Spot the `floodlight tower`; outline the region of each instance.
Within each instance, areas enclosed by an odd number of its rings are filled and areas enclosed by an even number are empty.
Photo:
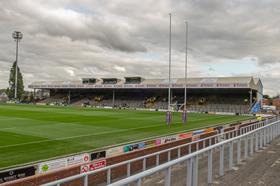
[[[185,72],[184,85],[185,83],[184,90],[184,109],[182,115],[182,120],[183,124],[186,124],[187,122],[187,65],[188,59],[187,61],[188,57],[187,55],[188,49],[187,50],[188,46],[188,23],[189,22],[185,21],[186,31],[186,37],[185,35],[186,42],[185,47],[186,45],[185,54]]]
[[[18,47],[19,41],[23,38],[23,34],[22,33],[18,31],[14,31],[12,35],[12,36],[16,42],[16,57],[15,66],[16,64],[15,71],[15,91],[14,98],[16,101],[17,97],[18,79],[17,80],[18,72]]]
[[[169,79],[168,92],[168,109],[166,115],[166,123],[170,126],[172,118],[171,108],[170,104],[171,106],[171,13],[169,13],[170,24],[169,27],[169,71],[168,76],[169,74],[168,79]]]

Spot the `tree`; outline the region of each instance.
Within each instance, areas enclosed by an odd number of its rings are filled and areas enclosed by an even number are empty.
[[[6,94],[8,95],[9,99],[13,99],[14,98],[15,90],[15,76],[16,62],[14,62],[10,71],[9,84],[9,88],[7,88]],[[19,67],[17,67],[18,71],[17,80],[17,99],[20,100],[24,92],[24,88],[22,72],[21,74]]]
[[[268,99],[270,99],[270,96],[268,95],[263,95],[263,98]]]

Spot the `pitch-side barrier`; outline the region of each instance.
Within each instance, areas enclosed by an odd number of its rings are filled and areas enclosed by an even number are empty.
[[[272,119],[261,121],[257,123],[246,126],[241,127],[230,131],[207,137],[202,139],[167,149],[130,160],[125,161],[112,165],[96,170],[85,173],[80,174],[69,177],[45,184],[45,186],[58,186],[61,184],[68,183],[75,180],[83,179],[83,185],[86,186],[88,185],[88,177],[95,174],[102,172],[106,172],[107,178],[107,185],[111,184],[114,185],[123,185],[128,184],[134,181],[141,185],[141,179],[154,173],[158,170],[164,170],[160,167],[164,167],[168,164],[166,173],[168,176],[164,178],[167,183],[170,182],[169,178],[171,174],[171,166],[177,164],[179,160],[185,161],[189,162],[188,165],[188,184],[190,179],[195,180],[198,178],[193,177],[194,173],[189,173],[191,171],[197,171],[197,163],[198,159],[197,156],[203,154],[208,156],[208,166],[212,167],[212,151],[218,147],[221,148],[219,154],[223,156],[224,152],[224,146],[230,139],[230,142],[236,142],[237,139],[237,162],[240,163],[241,159],[241,138],[243,141],[243,137],[253,133],[255,136],[255,132],[265,129],[273,124],[273,127],[278,122],[276,118],[272,118]],[[255,151],[260,148],[268,142],[262,134],[253,138],[247,138],[246,136],[245,143],[245,160],[248,155],[248,140],[250,139],[250,154],[254,153],[253,145],[256,144]],[[112,170],[116,168],[122,166],[126,166],[127,172],[126,179],[113,183],[112,176]],[[142,161],[142,172],[138,174],[131,175],[131,164],[138,161]],[[155,156],[156,160],[155,167],[148,169],[146,165],[147,165],[147,159]],[[165,153],[167,153],[167,163],[160,164],[160,156]],[[230,143],[230,162],[233,162],[233,143]],[[177,159],[171,161],[171,153],[177,150]],[[213,173],[209,173],[207,182],[212,183],[212,176],[209,175]],[[187,151],[187,155],[182,156],[182,150]],[[195,185],[195,182],[191,182],[190,186]],[[230,163],[231,169],[234,163]],[[220,162],[224,161],[222,156]],[[223,170],[223,167],[220,167],[221,171]],[[208,172],[211,171],[209,167]],[[220,171],[221,175],[224,173]]]
[[[213,152],[215,149],[219,149],[219,175],[222,176],[224,175],[224,149],[227,145],[229,148],[229,170],[232,170],[233,164],[234,144],[238,145],[237,146],[237,164],[240,164],[241,144],[241,140],[245,141],[244,152],[245,152],[244,159],[247,159],[246,152],[252,155],[259,149],[264,147],[274,139],[280,135],[280,120],[254,130],[248,132],[224,141],[218,143],[182,157],[171,161],[140,173],[129,177],[124,179],[108,185],[113,186],[118,186],[125,185],[137,182],[137,185],[141,185],[141,180],[146,177],[161,171],[165,171],[164,180],[164,186],[171,186],[171,168],[175,165],[183,163],[186,163],[187,168],[186,181],[186,185],[191,186],[198,186],[198,166],[199,156],[205,153],[209,154],[208,155],[208,169],[207,171],[208,183],[212,183],[213,179]],[[248,143],[250,140],[250,148],[248,148]],[[255,145],[255,151],[254,150],[254,143]]]

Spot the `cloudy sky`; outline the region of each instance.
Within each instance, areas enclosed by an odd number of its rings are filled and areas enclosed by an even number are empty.
[[[189,29],[188,56],[189,62],[188,69],[190,76],[196,77],[203,76],[253,76],[262,78],[265,89],[265,93],[273,95],[280,93],[280,1],[276,0],[177,0],[147,0],[143,1],[121,0],[17,0],[10,1],[5,0],[0,0],[0,89],[8,86],[8,79],[10,67],[15,58],[15,43],[10,35],[15,29],[23,32],[24,36],[20,44],[19,66],[24,75],[24,80],[26,85],[33,81],[56,80],[78,80],[83,77],[119,77],[139,75],[147,78],[158,77],[162,78],[167,77],[168,67],[168,56],[169,12],[172,12],[172,77],[180,77],[184,76],[185,44],[185,20],[189,21]]]

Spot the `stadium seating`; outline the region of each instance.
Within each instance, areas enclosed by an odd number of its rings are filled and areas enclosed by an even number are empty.
[[[63,94],[56,94],[56,95],[43,99],[38,101],[37,103],[41,103],[53,105],[62,105],[67,104],[67,100],[68,100],[67,96],[66,96]]]
[[[242,98],[231,95],[227,96],[218,96],[220,97],[212,96],[204,96],[202,102],[202,99],[195,99],[193,96],[190,100],[190,103],[188,100],[188,110],[200,112],[222,112],[241,113],[248,113],[249,109],[249,103]]]
[[[158,109],[168,109],[168,104],[167,97],[163,96],[153,96],[137,95],[133,96],[129,95],[122,95],[113,101],[112,96],[110,95],[93,94],[77,95],[79,94],[71,96],[71,105],[80,106],[106,107],[129,108],[135,108]],[[250,108],[249,104],[247,99],[239,96],[231,95],[189,95],[187,99],[187,110],[195,112],[220,112],[243,113],[248,113]],[[40,103],[52,104],[57,105],[64,105],[68,103],[68,99],[67,94],[56,94],[56,95],[40,101]],[[184,99],[182,95],[174,95],[171,102],[173,110],[183,109],[184,103]]]

